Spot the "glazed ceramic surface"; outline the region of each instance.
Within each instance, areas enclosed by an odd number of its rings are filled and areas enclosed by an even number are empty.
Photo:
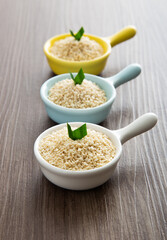
[[[127,27],[110,37],[103,38],[88,34],[84,34],[84,35],[97,42],[103,47],[104,53],[102,56],[92,60],[84,61],[70,61],[61,59],[56,57],[50,52],[50,48],[53,46],[54,42],[65,38],[71,36],[69,33],[56,36],[50,39],[45,43],[44,48],[44,52],[48,61],[48,63],[50,67],[55,74],[61,74],[71,72],[78,72],[81,67],[82,67],[84,72],[97,75],[104,69],[107,59],[109,56],[111,52],[111,48],[118,44],[131,38],[136,34],[136,28],[133,26],[127,26]]]
[[[64,188],[74,190],[85,190],[97,187],[105,182],[110,178],[114,171],[120,158],[122,150],[122,145],[128,140],[152,128],[156,124],[157,120],[157,116],[152,113],[148,113],[143,115],[133,122],[127,126],[121,129],[114,131],[109,130],[105,128],[91,123],[87,123],[87,128],[93,129],[97,131],[101,132],[107,135],[116,147],[116,156],[111,162],[107,164],[102,167],[91,170],[79,171],[74,171],[61,169],[53,166],[43,159],[40,154],[38,150],[39,143],[41,139],[50,133],[61,129],[67,125],[65,124],[61,124],[48,129],[39,136],[35,142],[34,147],[34,153],[43,173],[48,180],[57,185]],[[70,125],[74,127],[79,127],[84,123],[78,122],[76,123],[70,123]]]
[[[49,89],[57,82],[65,79],[70,78],[70,74],[64,74],[56,76],[48,80],[42,85],[40,93],[43,101],[45,105],[47,113],[52,120],[58,123],[71,122],[82,122],[99,123],[106,119],[106,118],[110,112],[111,107],[114,101],[116,96],[116,92],[115,88],[126,82],[131,80],[138,76],[141,72],[141,68],[139,64],[131,64],[120,72],[114,76],[108,78],[104,78],[89,74],[85,74],[86,79],[96,83],[99,87],[105,91],[107,98],[107,102],[97,107],[84,109],[76,109],[68,108],[57,105],[49,100],[48,95]],[[76,73],[73,74],[76,76]]]

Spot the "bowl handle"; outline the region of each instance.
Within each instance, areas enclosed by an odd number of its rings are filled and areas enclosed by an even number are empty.
[[[151,129],[156,124],[158,119],[156,114],[152,113],[147,113],[138,118],[133,122],[127,126],[118,130],[114,131],[113,131],[119,138],[122,144],[123,144],[128,140]]]
[[[111,77],[107,78],[108,80],[112,82],[115,88],[137,77],[141,72],[141,66],[138,64],[131,64],[129,65],[117,74]]]
[[[110,41],[111,47],[113,47],[118,44],[127,40],[133,37],[134,35],[135,37],[136,32],[136,28],[133,26],[128,26],[124,28],[118,32],[111,36],[106,38],[107,39]]]

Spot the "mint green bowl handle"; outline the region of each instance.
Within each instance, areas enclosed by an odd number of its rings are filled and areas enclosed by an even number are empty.
[[[141,66],[138,64],[133,64],[129,65],[117,74],[109,78],[106,78],[111,81],[112,81],[113,84],[115,88],[116,88],[122,84],[123,84],[137,77],[141,72]]]

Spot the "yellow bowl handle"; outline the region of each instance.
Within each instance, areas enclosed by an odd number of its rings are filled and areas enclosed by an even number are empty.
[[[133,26],[128,26],[118,32],[112,36],[111,37],[107,37],[107,38],[110,42],[112,48],[113,47],[118,44],[127,40],[133,37],[134,35],[135,37],[136,32],[136,28]]]

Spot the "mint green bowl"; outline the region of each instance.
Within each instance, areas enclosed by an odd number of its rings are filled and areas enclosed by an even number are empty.
[[[49,117],[54,121],[58,123],[73,122],[80,122],[99,123],[105,120],[109,113],[116,96],[116,92],[115,88],[135,78],[140,74],[141,70],[141,66],[138,64],[131,64],[117,74],[113,76],[108,78],[104,78],[94,75],[89,74],[85,74],[85,78],[95,83],[102,89],[106,92],[107,102],[97,107],[92,108],[80,109],[68,108],[60,106],[54,103],[48,99],[49,89],[57,82],[69,78],[71,78],[69,73],[56,76],[46,81],[41,87],[40,94],[45,106],[47,112]],[[75,77],[77,73],[73,73]]]

